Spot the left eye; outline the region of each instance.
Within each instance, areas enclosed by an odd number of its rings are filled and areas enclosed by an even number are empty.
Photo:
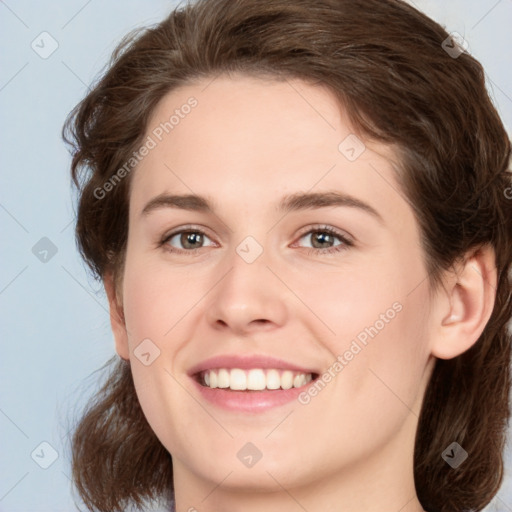
[[[311,230],[304,234],[299,240],[309,239],[311,244],[308,248],[322,250],[340,250],[342,247],[351,246],[352,244],[347,238],[340,233],[338,233],[331,229],[324,228],[318,229]],[[337,239],[339,243],[335,243]]]

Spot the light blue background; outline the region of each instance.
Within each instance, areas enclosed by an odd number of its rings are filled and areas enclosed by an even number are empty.
[[[44,2],[8,0],[0,3],[0,38],[3,50],[0,59],[0,120],[2,148],[0,155],[0,219],[3,235],[0,296],[2,334],[0,364],[1,395],[0,400],[0,512],[52,512],[76,510],[72,499],[67,433],[68,423],[94,387],[95,379],[87,377],[106,362],[114,353],[105,297],[100,285],[88,276],[75,248],[73,228],[74,210],[69,175],[69,155],[60,138],[61,127],[67,114],[83,96],[92,81],[106,63],[116,43],[131,28],[160,21],[177,2],[132,0],[121,2],[90,0]],[[512,0],[415,0],[414,4],[452,31],[457,31],[468,40],[471,52],[484,64],[494,99],[510,132],[512,125],[512,66],[511,47]],[[512,456],[508,450],[506,482],[488,510],[512,511]],[[46,470],[39,467],[30,456],[42,441],[49,442],[58,453],[58,459]],[[31,47],[32,40],[45,30],[58,42],[58,48],[48,59],[42,59]],[[43,237],[48,237],[59,251],[44,264],[32,252],[32,247]]]

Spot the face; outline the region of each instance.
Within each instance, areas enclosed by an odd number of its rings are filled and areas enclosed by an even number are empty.
[[[147,149],[132,177],[127,252],[121,291],[126,330],[116,335],[118,353],[130,360],[138,397],[152,429],[171,454],[176,473],[219,483],[229,474],[228,486],[276,489],[276,481],[286,488],[346,473],[354,475],[393,452],[409,468],[422,396],[428,379],[430,333],[428,318],[430,296],[417,222],[395,179],[393,150],[357,137],[345,114],[327,90],[298,81],[280,82],[240,76],[219,78],[188,85],[168,94],[153,113],[146,135]]]

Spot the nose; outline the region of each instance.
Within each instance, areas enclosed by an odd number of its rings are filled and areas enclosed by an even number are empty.
[[[207,314],[207,320],[213,329],[228,331],[239,336],[249,335],[259,331],[271,330],[284,325],[289,317],[287,306],[291,301],[290,292],[276,276],[275,269],[270,270],[265,251],[255,261],[249,262],[234,251],[228,263],[229,268],[210,294],[210,299]]]

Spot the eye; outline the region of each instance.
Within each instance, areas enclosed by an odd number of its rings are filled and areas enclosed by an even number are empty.
[[[310,246],[305,248],[309,254],[321,254],[338,252],[346,249],[354,245],[352,241],[342,233],[329,226],[321,226],[309,230],[300,236],[299,241],[303,240],[309,240]],[[159,245],[164,246],[168,251],[176,253],[193,253],[204,247],[217,245],[200,229],[188,227],[164,236]],[[212,243],[205,245],[205,241],[209,241]]]
[[[353,246],[353,242],[347,238],[344,234],[328,226],[323,226],[317,228],[311,229],[300,237],[299,241],[304,239],[310,241],[310,247],[306,247],[308,253],[332,253],[345,250],[349,247]]]
[[[161,242],[161,245],[166,245],[171,252],[192,252],[204,247],[205,240],[211,240],[203,231],[196,229],[183,229],[165,236]],[[212,243],[207,245],[216,245]]]

